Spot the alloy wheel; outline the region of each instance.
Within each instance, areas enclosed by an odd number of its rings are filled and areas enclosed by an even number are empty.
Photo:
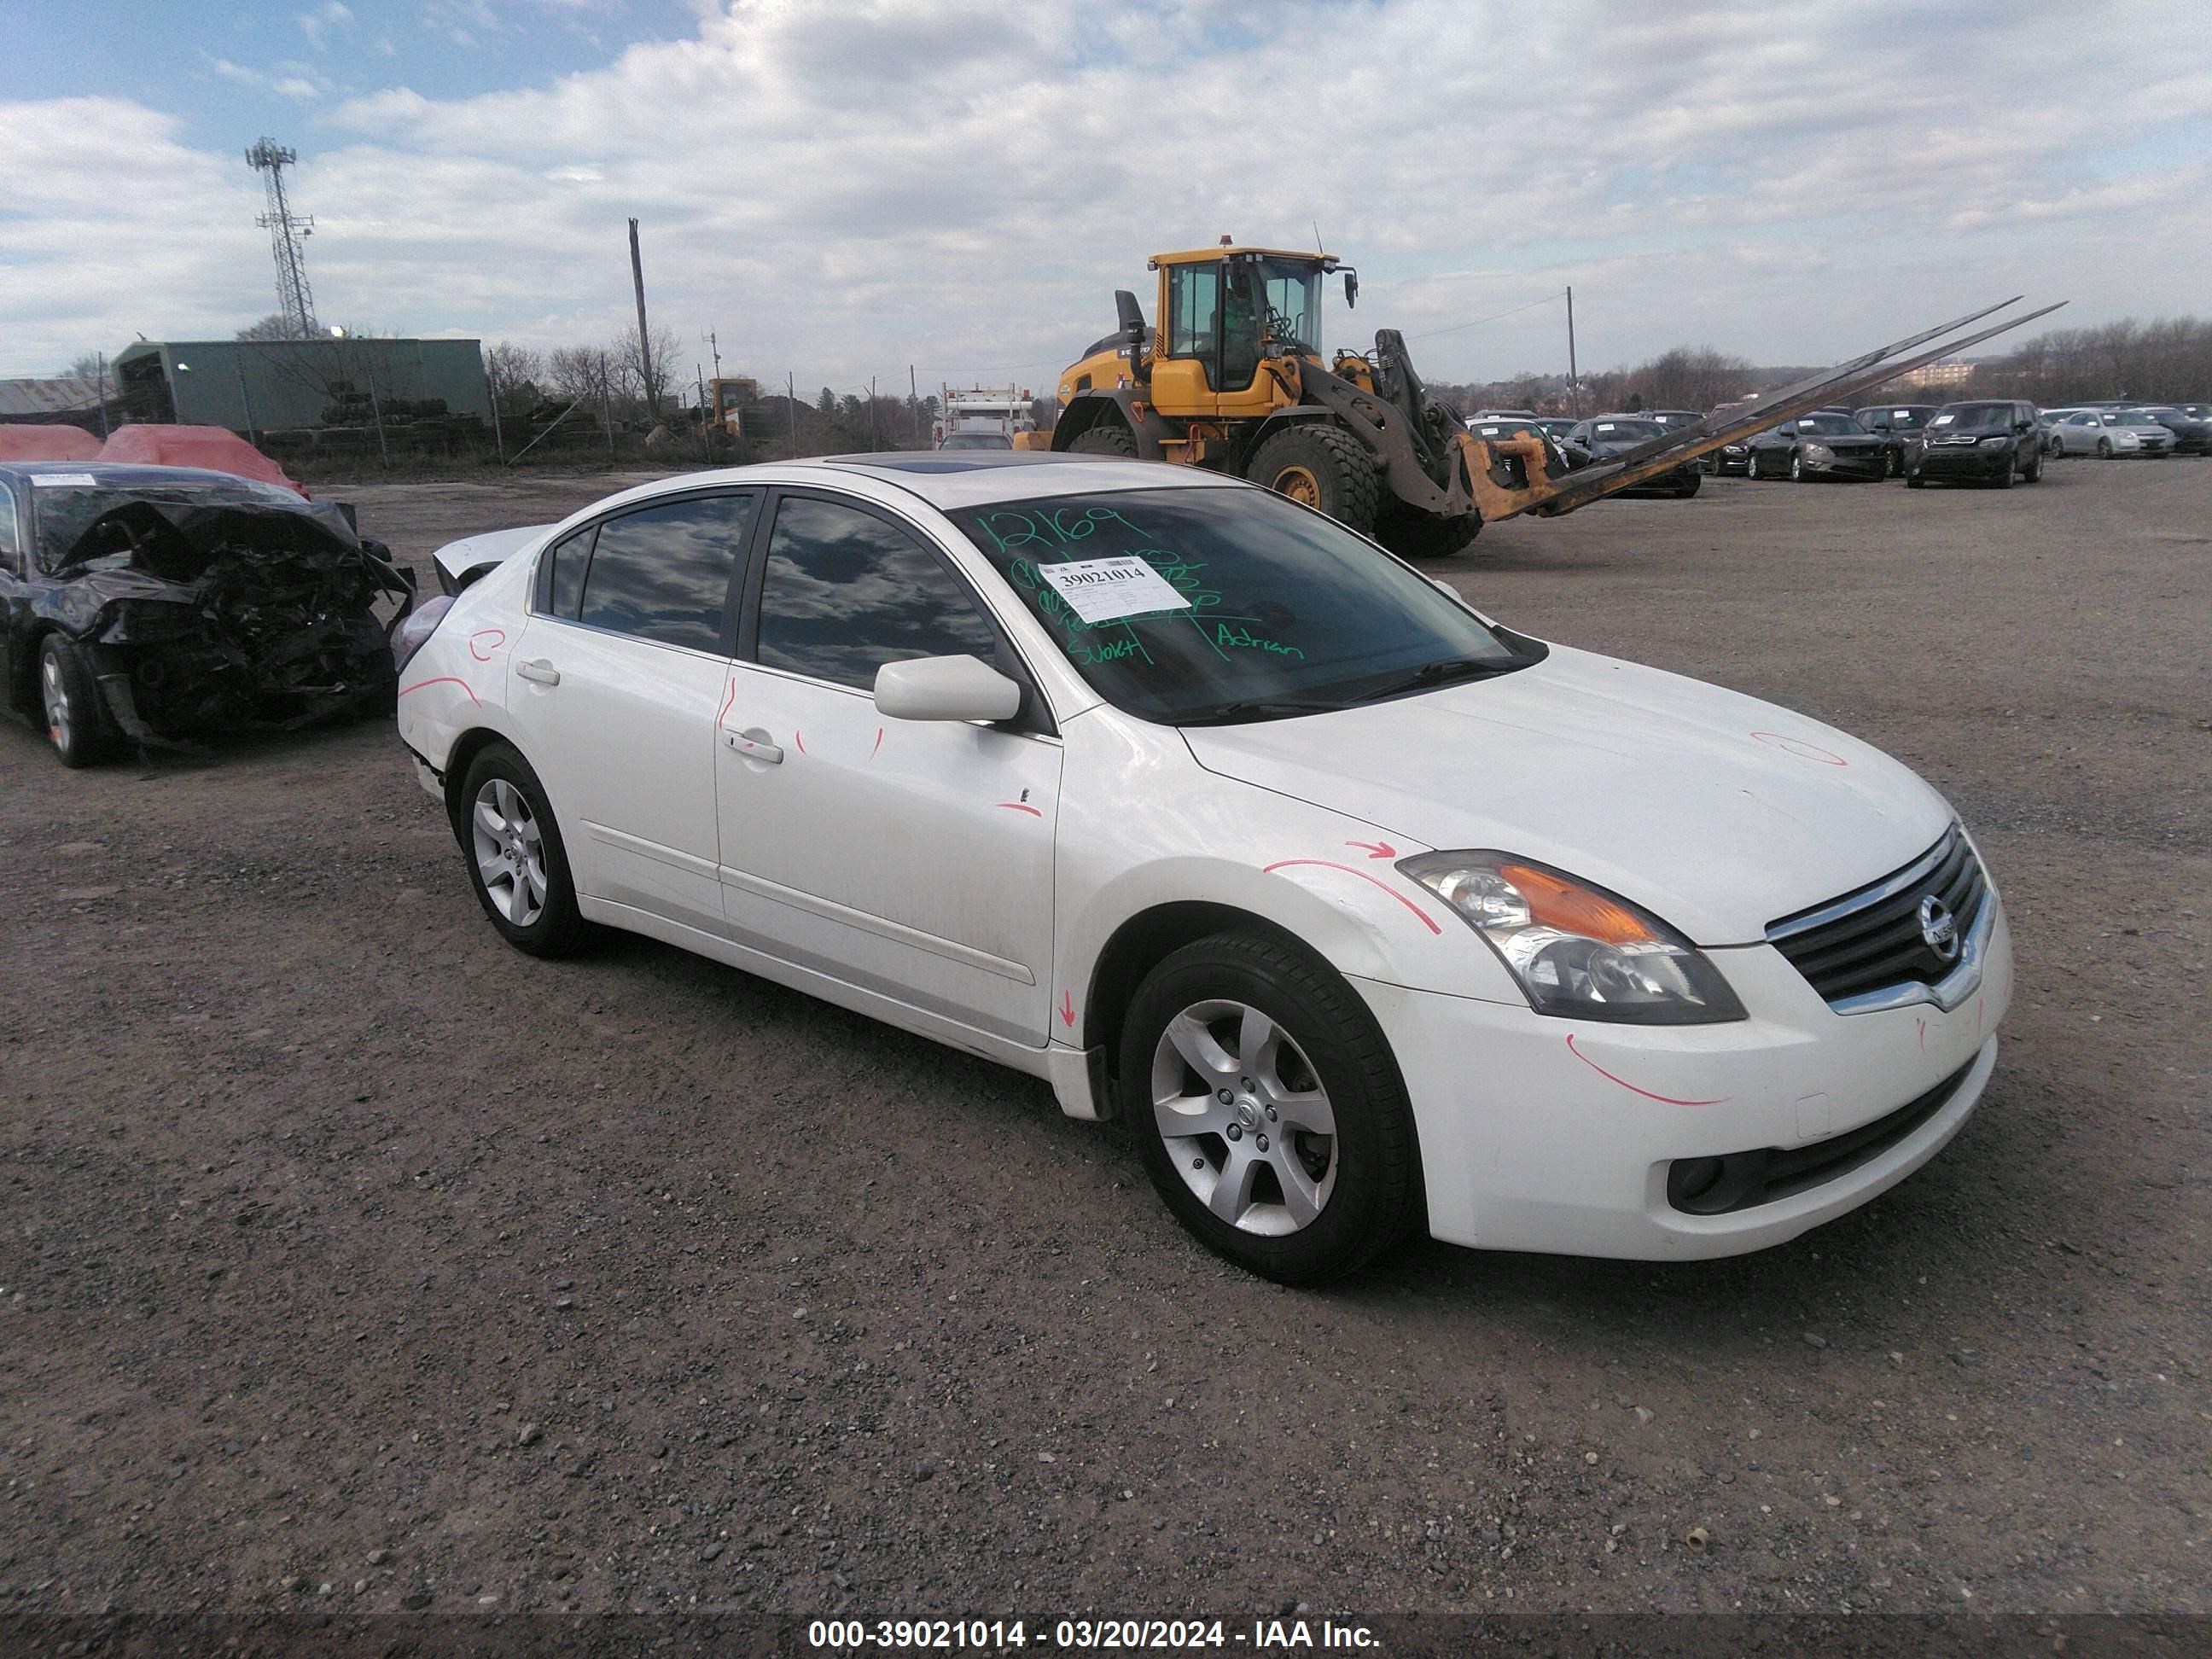
[[[507,921],[517,927],[529,927],[544,912],[548,891],[542,832],[527,798],[507,780],[495,777],[487,781],[477,794],[471,812],[472,842],[477,872],[488,896]]]
[[[1302,465],[1291,465],[1281,468],[1269,484],[1273,490],[1300,504],[1318,510],[1322,505],[1322,491],[1319,479],[1311,469]]]
[[[72,714],[67,688],[62,674],[60,661],[50,652],[44,657],[41,666],[42,703],[49,738],[56,749],[66,752],[71,742],[73,728]]]
[[[1269,1016],[1242,1001],[1211,1000],[1189,1005],[1166,1024],[1155,1049],[1151,1091],[1157,1126],[1173,1165],[1191,1191],[1219,1220],[1247,1233],[1276,1237],[1296,1232],[1316,1222],[1328,1202],[1339,1172],[1335,1116],[1316,1073],[1298,1043]]]

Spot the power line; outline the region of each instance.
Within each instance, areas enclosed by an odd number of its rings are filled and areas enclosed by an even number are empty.
[[[1538,299],[1505,311],[1463,323],[1410,337],[1413,339],[1431,338],[1493,322],[1558,301],[1563,297],[1564,290],[1560,293],[1548,294]]]

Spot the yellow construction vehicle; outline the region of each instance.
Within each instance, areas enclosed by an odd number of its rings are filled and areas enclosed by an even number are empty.
[[[1133,292],[1115,292],[1119,326],[1064,372],[1057,389],[1062,410],[1052,432],[1017,434],[1016,447],[1151,459],[1224,471],[1265,484],[1413,557],[1441,557],[1467,547],[1485,523],[1527,513],[1558,514],[1662,474],[1714,449],[2057,308],[2048,307],[1904,362],[1891,359],[2004,307],[1994,306],[1802,381],[1745,407],[1669,433],[1633,451],[1560,475],[1548,471],[1545,444],[1534,435],[1483,441],[1425,388],[1398,330],[1378,330],[1371,353],[1322,354],[1321,325],[1323,279],[1341,275],[1346,307],[1357,305],[1358,273],[1331,254],[1237,246],[1227,236],[1218,247],[1154,255],[1149,267],[1158,273],[1157,328],[1148,326]]]

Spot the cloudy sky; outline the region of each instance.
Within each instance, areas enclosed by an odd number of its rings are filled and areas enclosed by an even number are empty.
[[[1328,248],[1361,270],[1357,316],[1331,298],[1329,344],[1366,344],[1378,325],[1402,328],[1430,379],[1465,380],[1565,366],[1562,289],[1572,283],[1582,364],[1620,367],[1678,343],[1711,344],[1765,362],[1828,362],[2015,292],[2073,302],[2059,322],[2212,311],[2212,33],[2198,0],[1664,5],[1429,0],[0,0],[0,374],[44,374],[136,337],[223,337],[276,307],[259,180],[241,152],[263,133],[298,149],[295,206],[315,216],[307,259],[321,319],[385,331],[555,344],[610,339],[632,318],[625,218],[641,219],[649,301],[694,360],[717,331],[726,369],[813,387],[966,380],[1042,382],[1113,323],[1113,288],[1152,295],[1144,256],[1218,240]]]

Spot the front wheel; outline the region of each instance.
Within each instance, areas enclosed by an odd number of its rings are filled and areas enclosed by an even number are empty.
[[[1994,481],[1996,487],[2001,489],[2009,489],[2014,486],[2018,461],[2017,451],[2008,453],[2004,459],[2003,467]]]
[[[2031,483],[2039,483],[2043,476],[2045,461],[2045,452],[2039,447],[2023,475],[2026,481]]]
[[[517,949],[544,958],[571,954],[587,937],[588,927],[579,912],[564,845],[540,780],[519,752],[504,743],[493,743],[477,757],[466,773],[460,799],[464,816],[455,826],[473,890],[496,931]]]
[[[1745,475],[1747,481],[1759,481],[1760,477],[1759,457],[1756,452],[1753,452],[1747,456]]]
[[[1692,497],[1698,494],[1702,483],[1702,474],[1692,473],[1678,484],[1675,493],[1677,498],[1686,499]]]
[[[81,647],[58,635],[49,635],[40,645],[39,665],[40,706],[49,744],[62,764],[73,769],[88,767],[101,758],[106,746],[106,732],[96,682]]]
[[[1139,986],[1121,1035],[1118,1087],[1122,1115],[1155,1188],[1180,1221],[1212,1250],[1251,1272],[1288,1285],[1315,1285],[1355,1271],[1397,1241],[1420,1217],[1419,1166],[1410,1109],[1388,1047],[1370,1012],[1339,974],[1287,941],[1227,932],[1182,948],[1163,961]]]
[[[2096,453],[2099,459],[2109,460],[2114,457],[2114,447],[2110,438],[2100,438],[2097,443]]]
[[[1907,474],[1905,481],[1908,488],[1915,489],[1923,489],[1925,485],[1925,478],[1917,471]]]
[[[1789,477],[1793,483],[1802,483],[1806,481],[1806,474],[1801,452],[1793,451],[1790,459]]]
[[[1137,450],[1133,434],[1121,426],[1107,422],[1093,425],[1073,439],[1068,446],[1068,453],[1136,459]]]
[[[1373,454],[1347,434],[1333,427],[1312,423],[1281,429],[1260,445],[1245,467],[1247,478],[1324,514],[1361,534],[1371,533],[1377,520],[1379,488]]]

